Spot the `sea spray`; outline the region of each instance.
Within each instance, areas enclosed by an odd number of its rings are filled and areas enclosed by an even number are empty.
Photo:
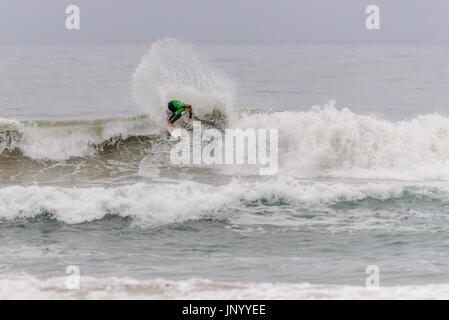
[[[215,69],[198,56],[192,45],[185,44],[171,38],[167,38],[153,43],[149,51],[142,59],[133,76],[133,93],[136,103],[149,115],[156,125],[165,128],[167,103],[171,100],[178,99],[192,104],[195,115],[201,118],[211,114],[216,110],[225,114],[229,113],[233,106],[234,102],[235,89],[233,83],[220,71]]]

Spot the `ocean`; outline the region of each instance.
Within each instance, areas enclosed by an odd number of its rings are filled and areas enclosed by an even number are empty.
[[[169,38],[150,44],[43,46],[0,46],[0,298],[165,299],[305,299],[449,298],[449,70],[448,45],[196,45]],[[273,175],[259,176],[253,165],[183,165],[171,163],[170,152],[173,144],[167,136],[165,119],[168,100],[177,98],[192,104],[195,116],[202,120],[216,110],[227,120],[222,123],[228,129],[278,129],[278,171]],[[68,287],[67,280],[79,274],[77,289]]]

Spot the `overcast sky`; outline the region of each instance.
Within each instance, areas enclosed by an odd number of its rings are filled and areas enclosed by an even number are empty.
[[[245,0],[69,0],[0,0],[0,43],[5,44],[112,43],[135,42],[149,43],[163,37],[168,36],[199,43],[275,43],[398,43],[449,42],[449,0],[443,0]],[[70,31],[65,28],[66,13],[64,8],[71,4],[79,5],[81,13],[81,30]],[[365,6],[372,4],[380,6],[380,30],[368,31],[365,27]]]

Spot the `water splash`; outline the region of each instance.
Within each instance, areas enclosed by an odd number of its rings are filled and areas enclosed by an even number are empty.
[[[233,83],[219,71],[210,66],[198,56],[192,46],[180,43],[175,39],[167,38],[153,43],[149,51],[142,59],[133,76],[133,94],[136,102],[144,111],[148,113],[153,121],[158,125],[165,128],[165,117],[168,100],[178,99],[193,105],[195,115],[202,117],[212,114],[214,110],[227,114],[233,107],[235,91]]]

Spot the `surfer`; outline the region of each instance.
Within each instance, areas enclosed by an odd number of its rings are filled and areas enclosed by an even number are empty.
[[[178,120],[187,112],[189,112],[189,117],[191,120],[192,116],[192,106],[183,102],[179,100],[171,100],[168,104],[168,109],[170,112],[167,122],[168,124],[172,129],[172,130],[177,127],[173,124]]]

